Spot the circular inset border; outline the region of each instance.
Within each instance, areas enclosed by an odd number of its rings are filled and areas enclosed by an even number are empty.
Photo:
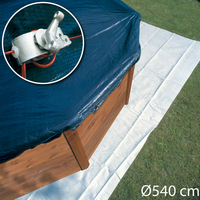
[[[2,35],[2,49],[4,57],[7,63],[10,68],[17,76],[26,81],[32,83],[42,85],[46,85],[55,83],[60,81],[64,79],[74,72],[75,68],[76,69],[80,62],[82,58],[84,51],[85,43],[84,36],[82,28],[80,24],[76,18],[70,11],[63,7],[57,4],[49,2],[36,2],[27,5],[21,8],[14,13],[7,22]],[[82,36],[82,48],[80,56],[78,60],[78,61],[74,67],[68,74],[57,80],[48,82],[39,82],[27,79],[23,77],[13,69],[13,68],[10,64],[6,57],[4,49],[4,38],[7,27],[11,21],[16,15],[18,13],[24,9],[30,6],[33,6],[38,4],[44,4],[56,6],[64,10],[71,15],[78,25]]]

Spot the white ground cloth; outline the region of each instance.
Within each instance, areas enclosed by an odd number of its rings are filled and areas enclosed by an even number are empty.
[[[90,166],[87,170],[76,173],[19,198],[17,200],[53,200],[57,199],[62,200],[107,200],[139,152],[146,141],[149,135],[158,124],[192,72],[200,60],[200,42],[191,40],[145,23],[141,21],[140,45],[141,43],[142,52],[140,60],[137,64],[135,69],[130,98],[129,105],[124,107],[102,141],[90,160]]]

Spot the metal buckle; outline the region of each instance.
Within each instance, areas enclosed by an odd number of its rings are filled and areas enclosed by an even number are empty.
[[[41,29],[21,35],[12,40],[12,50],[14,50],[13,56],[17,59],[19,65],[21,65],[24,63],[29,63],[31,59],[37,60],[41,59],[40,55],[41,56],[48,53],[52,53],[55,54],[69,46],[71,42],[68,36],[63,34],[63,33],[60,27],[58,27],[59,23],[63,20],[64,16],[64,15],[61,11],[57,11],[54,15],[54,17],[52,21],[47,29]]]

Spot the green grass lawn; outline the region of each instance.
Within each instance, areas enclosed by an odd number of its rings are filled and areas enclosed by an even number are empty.
[[[191,190],[188,196],[186,189],[182,192],[187,197],[182,197],[179,191],[183,188],[198,188],[200,192],[200,62],[174,101],[166,114],[156,129],[152,132],[147,141],[135,160],[114,191],[109,200],[122,200],[159,199],[200,199],[200,196],[193,196]],[[143,21],[185,37],[200,41],[200,3],[196,0],[158,0],[154,1],[146,0],[124,0],[124,2],[141,14]],[[160,191],[164,186],[168,187],[172,185],[176,186],[176,195],[172,197],[161,194],[156,197],[151,196],[142,198],[141,189],[143,185],[150,185],[152,187],[157,184]]]

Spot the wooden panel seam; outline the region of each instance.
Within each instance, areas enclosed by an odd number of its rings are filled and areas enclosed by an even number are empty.
[[[125,105],[128,105],[130,94],[132,82],[133,76],[135,66],[134,64],[128,72],[127,88],[126,92],[126,96]]]
[[[87,158],[86,154],[81,141],[77,130],[76,129],[74,130],[68,130],[64,132],[63,133],[71,149],[71,150],[73,153],[81,169],[83,170],[87,168],[88,168],[89,164],[89,162]]]

